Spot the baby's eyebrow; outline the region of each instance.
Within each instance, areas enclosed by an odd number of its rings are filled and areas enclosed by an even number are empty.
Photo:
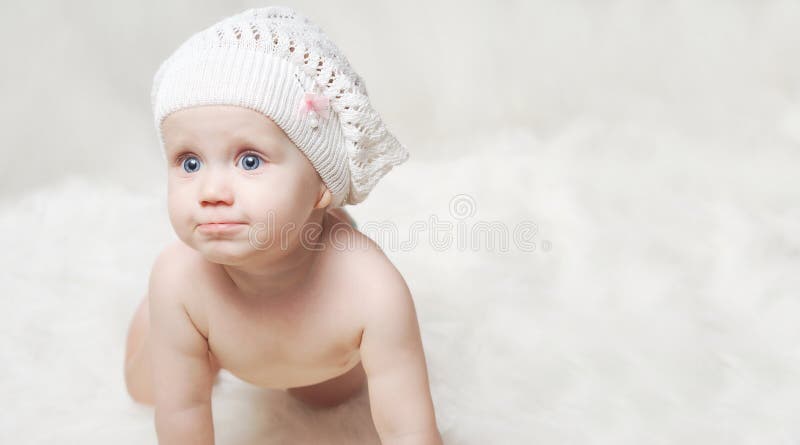
[[[239,148],[243,145],[255,149],[259,149],[270,154],[278,154],[282,151],[281,141],[273,137],[267,136],[262,136],[254,137],[242,135],[237,135],[232,138],[235,144],[232,148],[235,150]]]
[[[193,146],[193,142],[191,139],[184,136],[179,138],[173,142],[169,143],[170,144],[165,144],[165,149],[168,155],[172,152],[185,150],[187,146],[188,147]]]
[[[165,145],[165,153],[168,158],[171,158],[180,153],[184,152],[186,146],[184,142],[178,143]]]
[[[275,137],[267,135],[259,135],[255,136],[238,133],[228,134],[224,150],[228,154],[235,154],[243,148],[260,152],[265,155],[276,158],[283,153],[282,141]],[[172,159],[187,153],[198,151],[202,151],[203,147],[198,146],[194,138],[183,136],[185,137],[176,138],[175,142],[170,144],[165,148],[165,152],[168,158]]]

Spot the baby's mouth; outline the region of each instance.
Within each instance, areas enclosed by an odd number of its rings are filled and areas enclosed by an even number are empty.
[[[212,222],[197,224],[196,229],[199,233],[209,234],[224,234],[237,232],[247,227],[247,224],[243,222],[233,221],[222,221],[218,222]]]

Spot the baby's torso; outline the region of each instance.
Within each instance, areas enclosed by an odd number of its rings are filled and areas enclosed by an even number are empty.
[[[298,297],[305,300],[295,307],[246,306],[229,303],[223,298],[211,300],[205,312],[209,348],[222,367],[243,380],[259,386],[273,388],[286,388],[311,385],[341,375],[358,363],[362,326],[356,313],[337,289],[328,289],[319,295]]]
[[[193,286],[196,291],[185,307],[200,332],[208,339],[209,349],[223,368],[244,381],[266,388],[288,388],[312,385],[342,375],[360,362],[359,348],[364,325],[358,299],[361,295],[350,280],[343,279],[343,271],[335,265],[346,252],[329,251],[323,254],[326,267],[320,267],[313,281],[319,283],[295,295],[290,295],[275,301],[255,301],[243,299],[231,291],[221,266],[208,264],[206,272]]]

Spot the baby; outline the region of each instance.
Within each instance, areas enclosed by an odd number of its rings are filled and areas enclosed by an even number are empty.
[[[365,86],[338,48],[309,20],[287,7],[268,7],[243,11],[191,36],[157,69],[151,94],[156,126],[167,164],[169,217],[179,241],[165,247],[152,266],[147,293],[131,322],[126,346],[125,379],[128,392],[135,401],[155,405],[155,426],[160,444],[213,444],[211,393],[215,377],[221,368],[259,387],[282,389],[312,407],[334,407],[366,389],[374,425],[383,444],[441,444],[430,393],[426,364],[413,299],[403,278],[376,243],[358,231],[343,206],[361,203],[381,177],[408,158],[407,150],[388,131],[369,101]]]

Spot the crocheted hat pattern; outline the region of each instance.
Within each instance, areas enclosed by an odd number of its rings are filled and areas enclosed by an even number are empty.
[[[273,6],[249,9],[224,19],[193,35],[177,48],[159,67],[154,76],[151,97],[156,127],[163,154],[164,143],[161,127],[164,118],[175,111],[192,106],[223,104],[241,106],[263,113],[275,122],[307,157],[333,195],[331,207],[362,202],[382,177],[395,166],[408,160],[408,150],[391,134],[370,102],[364,80],[354,71],[346,57],[318,26],[289,7]]]

